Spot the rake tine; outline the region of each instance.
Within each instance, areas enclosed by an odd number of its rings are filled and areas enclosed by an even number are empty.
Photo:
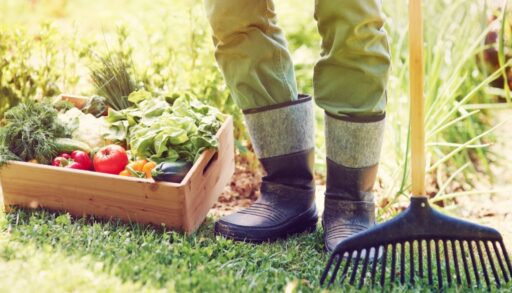
[[[480,278],[478,272],[476,263],[474,255],[474,250],[471,244],[471,242],[466,242],[468,245],[469,252],[473,268],[473,270],[477,286],[480,286]]]
[[[391,265],[392,265],[391,271],[390,282],[393,283],[395,282],[396,266],[396,254],[397,244],[393,243],[392,246],[392,261]]]
[[[459,246],[461,250],[461,257],[463,261],[463,265],[466,277],[467,282],[469,287],[471,286],[471,276],[469,272],[469,269],[466,257],[463,241],[459,240]]]
[[[490,251],[489,243],[487,242],[485,242],[485,249],[487,256],[488,261],[491,267],[492,272],[498,289],[499,288],[501,287],[500,279],[496,269],[492,255]]]
[[[340,284],[343,284],[344,280],[345,280],[347,275],[348,269],[349,268],[351,263],[352,257],[353,252],[351,251],[349,252],[348,253],[348,257],[345,266],[343,270],[342,275],[340,282]]]
[[[338,259],[336,264],[332,275],[329,281],[328,286],[331,286],[334,282],[336,278],[337,274],[343,259],[343,254],[339,255],[338,253]]]
[[[496,253],[499,265],[503,274],[505,281],[505,283],[508,283],[510,279],[509,279],[507,270],[506,269],[503,263],[503,258],[502,260],[501,254],[497,247],[495,242],[492,242],[493,248]]]
[[[384,246],[384,250],[382,259],[381,272],[381,278],[380,283],[381,287],[384,287],[385,283],[386,270],[387,258],[388,245],[386,243]]]
[[[500,240],[500,244],[501,250],[504,255],[506,263],[508,267],[511,278],[512,278],[512,265],[511,263],[505,246],[503,240]]]
[[[366,276],[368,263],[370,258],[370,252],[372,248],[368,249],[365,249],[365,259],[363,263],[363,267],[362,272],[360,279],[359,285],[359,289],[361,289],[364,283]]]
[[[452,283],[451,269],[450,264],[449,254],[448,252],[447,241],[442,241],[443,245],[444,253],[445,258],[446,272],[448,287],[451,287]]]
[[[337,256],[336,254],[332,254],[329,259],[325,269],[324,268],[324,272],[322,274],[320,281],[321,284],[323,284],[327,276],[329,271],[330,271],[331,266],[334,260]]]
[[[357,250],[356,252],[356,256],[354,265],[351,276],[349,282],[350,285],[354,285],[355,279],[357,272],[361,256],[362,252],[362,250]]]
[[[405,284],[405,274],[406,276],[405,269],[405,250],[406,242],[402,242],[400,246],[401,247],[400,266],[400,281],[402,285]]]
[[[423,251],[422,244],[423,240],[420,239],[418,242],[418,260],[419,272],[419,276],[422,280],[424,276],[423,271]]]
[[[375,252],[373,253],[375,253],[372,264],[371,273],[371,286],[373,287],[375,283],[376,267],[377,267],[378,259],[378,255],[381,248],[381,246],[379,246]]]
[[[476,247],[477,245],[477,250],[478,254],[482,269],[483,269],[484,277],[486,283],[489,288],[491,287],[489,278],[487,270],[486,264],[484,261],[482,250],[480,244],[479,240],[478,242],[475,242]]]
[[[443,288],[442,272],[441,269],[440,259],[439,244],[437,240],[434,240],[434,244],[436,257],[436,267],[437,271],[438,283],[440,289]]]
[[[427,254],[427,267],[428,273],[429,285],[432,286],[433,284],[432,268],[431,253],[431,242],[430,240],[426,240]]]
[[[414,265],[414,255],[413,251],[414,245],[414,241],[411,241],[409,245],[409,252],[410,258],[409,256],[410,262],[410,282],[413,286],[415,282],[414,279],[415,270]]]
[[[452,242],[451,240],[452,257],[453,255],[455,269],[456,273],[457,284],[461,286],[462,282],[459,265],[458,259],[457,255],[456,242],[454,239]]]

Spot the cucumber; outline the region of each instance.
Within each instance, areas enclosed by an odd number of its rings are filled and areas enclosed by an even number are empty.
[[[91,153],[91,149],[89,145],[83,142],[67,138],[58,138],[55,140],[56,150],[57,152],[62,153],[69,153],[78,150],[83,151],[87,153]]]

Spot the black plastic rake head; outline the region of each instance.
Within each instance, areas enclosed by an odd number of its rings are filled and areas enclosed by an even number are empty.
[[[395,284],[399,278],[400,283],[413,285],[417,282],[424,282],[426,277],[430,286],[441,288],[455,284],[473,287],[485,284],[489,289],[495,284],[497,288],[512,280],[512,266],[500,233],[494,229],[444,215],[431,208],[426,197],[412,197],[410,207],[394,219],[348,238],[337,246],[330,258],[321,279],[321,283],[331,285],[338,279],[341,284],[347,282],[360,288],[369,283],[373,286],[377,281],[382,286],[386,286],[386,279]]]

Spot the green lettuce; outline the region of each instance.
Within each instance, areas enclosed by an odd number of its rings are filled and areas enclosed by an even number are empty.
[[[189,94],[166,96],[155,96],[143,90],[131,93],[128,98],[134,105],[126,109],[120,110],[110,109],[106,120],[110,126],[107,139],[128,145],[133,156],[146,158],[156,162],[171,162],[179,160],[193,162],[197,160],[201,153],[208,149],[218,148],[218,142],[215,135],[221,126],[225,116],[214,107],[208,106]]]

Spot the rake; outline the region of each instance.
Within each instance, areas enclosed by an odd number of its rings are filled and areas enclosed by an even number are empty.
[[[512,266],[501,235],[495,229],[479,225],[444,215],[430,207],[425,191],[424,107],[423,98],[423,31],[421,0],[409,0],[409,40],[411,97],[412,169],[412,196],[410,206],[402,213],[395,218],[348,238],[339,244],[331,256],[320,280],[323,286],[329,277],[328,286],[332,285],[339,276],[341,285],[348,280],[349,285],[356,285],[360,288],[368,282],[373,286],[377,280],[384,287],[388,278],[393,285],[399,279],[401,284],[421,282],[427,277],[429,286],[441,288],[455,284],[480,287],[484,283],[490,289],[495,282],[497,289],[512,279]]]

